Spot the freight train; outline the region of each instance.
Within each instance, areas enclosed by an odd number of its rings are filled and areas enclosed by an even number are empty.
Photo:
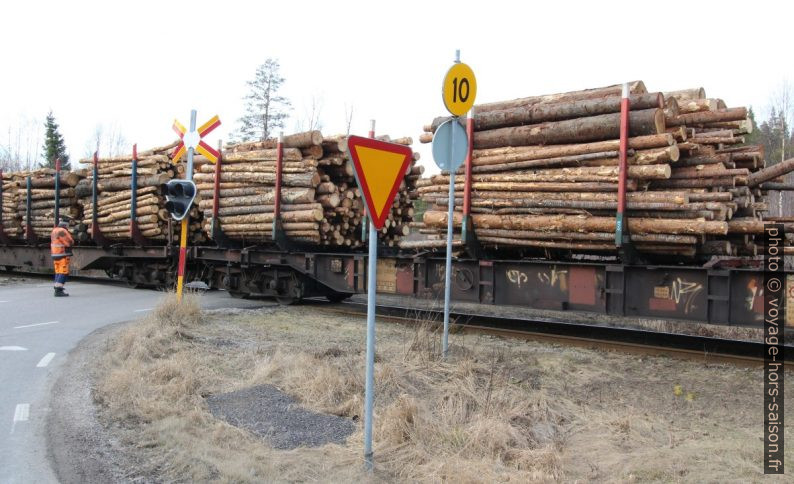
[[[492,115],[468,120],[467,129],[471,142],[459,195],[464,209],[454,217],[457,231],[451,288],[453,301],[642,318],[673,319],[741,326],[763,326],[763,262],[758,258],[766,221],[774,221],[794,234],[794,218],[763,219],[768,190],[792,189],[778,178],[794,168],[794,159],[765,169],[763,150],[756,146],[735,147],[752,128],[743,108],[727,109],[720,100],[707,100],[701,89],[647,95],[641,82],[631,84],[638,117],[632,124],[628,103],[620,102],[620,86],[491,104]],[[186,280],[198,280],[238,297],[272,297],[286,304],[320,296],[336,302],[370,290],[417,298],[442,298],[445,276],[442,229],[446,224],[444,205],[449,175],[424,179],[415,153],[380,241],[377,288],[366,288],[366,257],[362,230],[366,219],[355,178],[346,156],[345,136],[325,138],[317,131],[289,135],[286,142],[271,140],[227,147],[228,169],[204,163],[196,174],[201,199],[191,214]],[[59,173],[47,180],[19,174],[18,181],[5,186],[0,171],[0,268],[46,272],[51,266],[48,241],[39,238],[57,218],[62,196],[69,197],[71,213],[83,214],[72,262],[74,270],[100,270],[133,286],[166,288],[175,285],[178,254],[177,224],[164,215],[156,186],[181,172],[168,152],[172,145],[149,150],[123,159],[106,158],[100,170],[95,154],[92,173],[64,190]],[[414,226],[414,202],[421,192],[430,211],[424,225]],[[641,230],[628,235],[615,220],[615,210],[626,210],[626,231],[634,224]],[[523,124],[547,121],[546,140]],[[3,200],[3,186],[13,187],[16,197],[11,203]],[[424,240],[402,240],[415,226]],[[600,125],[598,130],[582,130],[579,121]],[[784,272],[788,287],[794,288],[794,273]],[[432,139],[433,123],[419,141]],[[410,137],[390,141],[410,145]],[[635,127],[618,130],[618,124]],[[644,116],[654,122],[638,122]]]

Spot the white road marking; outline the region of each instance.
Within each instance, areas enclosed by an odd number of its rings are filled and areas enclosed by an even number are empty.
[[[6,303],[10,301],[4,300],[0,300],[0,303]]]
[[[22,404],[17,404],[16,406],[11,429],[11,434],[13,434],[15,426],[17,422],[23,422],[29,420],[29,404],[24,403]]]
[[[0,351],[27,351],[27,348],[22,347],[18,346],[0,346]]]
[[[136,313],[141,312],[145,312],[150,311],[154,308],[145,308],[143,309],[139,309],[132,311]]]
[[[49,322],[39,323],[27,325],[15,326],[14,329],[19,329],[33,327],[46,325],[57,324],[60,322],[58,321],[51,321]]]
[[[45,367],[51,362],[55,355],[55,353],[51,352],[49,353],[48,353],[40,360],[36,366],[37,368],[41,368]]]
[[[49,283],[47,284],[39,284],[35,287],[52,287],[54,283]]]

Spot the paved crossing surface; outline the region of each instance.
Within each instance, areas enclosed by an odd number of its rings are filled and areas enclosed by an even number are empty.
[[[152,309],[164,294],[155,291],[130,289],[122,285],[81,281],[67,283],[68,298],[53,298],[52,282],[42,277],[0,286],[0,483],[56,482],[47,457],[44,425],[48,411],[48,396],[59,367],[69,352],[80,340],[93,331],[106,325],[139,318]],[[202,305],[206,308],[262,306],[261,302],[233,299],[224,292],[207,292],[202,299]]]

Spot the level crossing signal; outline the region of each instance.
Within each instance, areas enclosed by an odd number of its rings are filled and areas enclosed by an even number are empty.
[[[171,215],[173,219],[179,221],[185,218],[189,211],[195,198],[197,192],[196,187],[194,182],[190,180],[172,180],[163,186],[163,194],[166,198],[165,208]]]

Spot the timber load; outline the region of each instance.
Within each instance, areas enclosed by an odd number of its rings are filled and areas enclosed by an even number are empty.
[[[288,240],[310,245],[354,248],[362,246],[362,226],[366,214],[362,193],[357,184],[352,163],[348,158],[345,135],[324,137],[319,130],[285,136],[282,146],[282,170],[279,218],[283,232]],[[223,150],[220,165],[203,163],[194,177],[199,189],[199,207],[204,217],[204,231],[211,236],[213,211],[215,207],[216,171],[218,175],[217,220],[220,228],[228,238],[248,243],[272,243],[276,196],[277,139],[227,145]],[[413,217],[413,203],[409,195],[421,174],[421,167],[413,165],[418,158],[416,153],[379,237],[384,245],[395,246],[400,238],[409,234],[409,225]],[[412,144],[411,138],[391,139],[384,135],[378,139],[404,145]]]
[[[3,191],[2,218],[5,235],[13,239],[20,239],[26,236],[25,227],[29,225],[31,229],[31,235],[41,239],[49,240],[52,229],[57,223],[55,216],[56,201],[55,194],[55,181],[56,171],[48,167],[35,170],[3,173]],[[75,234],[86,228],[80,224],[81,208],[74,195],[74,188],[85,175],[81,170],[75,171],[62,170],[60,174],[59,181],[60,194],[58,208],[60,217],[68,221],[70,230]],[[28,192],[28,179],[30,179],[30,189]]]
[[[621,85],[476,105],[472,110],[473,136],[470,188],[470,215],[479,243],[486,248],[505,248],[531,252],[566,251],[571,254],[617,255],[615,239],[618,200],[621,106]],[[780,186],[783,175],[794,170],[794,159],[766,167],[762,145],[746,145],[744,136],[754,129],[744,107],[729,107],[720,99],[706,97],[704,88],[665,92],[648,92],[642,80],[629,83],[626,199],[626,220],[632,246],[641,253],[669,256],[753,255],[759,254],[765,213],[769,208],[765,186]],[[447,224],[449,173],[419,180],[416,193],[428,206],[421,223],[414,224],[425,237],[401,243],[401,248],[422,249],[443,247]],[[465,166],[455,176],[455,206],[454,227],[460,231],[465,185]],[[420,142],[430,142],[437,127],[449,118],[438,117],[425,127]]]
[[[93,237],[92,225],[95,209],[97,225],[101,236],[112,241],[127,241],[133,238],[131,227],[132,205],[132,181],[133,153],[97,159],[97,202],[95,208],[93,201],[93,159],[83,159],[79,161],[89,167],[88,176],[75,187],[75,194],[83,208],[83,224],[88,228],[79,240],[87,240]],[[135,205],[137,226],[141,236],[156,243],[167,243],[178,242],[180,224],[173,222],[166,208],[162,187],[170,180],[183,177],[186,169],[185,157],[178,163],[174,163],[171,157],[173,148],[178,144],[174,142],[167,145],[137,152],[136,187]],[[190,241],[195,244],[206,240],[200,229],[201,225],[200,212],[194,206],[189,215]]]
[[[23,219],[20,215],[18,207],[19,201],[19,189],[16,176],[12,174],[5,173],[0,181],[2,192],[2,202],[0,205],[0,222],[2,223],[4,235],[9,238],[14,239],[21,237],[24,233],[22,223]]]

